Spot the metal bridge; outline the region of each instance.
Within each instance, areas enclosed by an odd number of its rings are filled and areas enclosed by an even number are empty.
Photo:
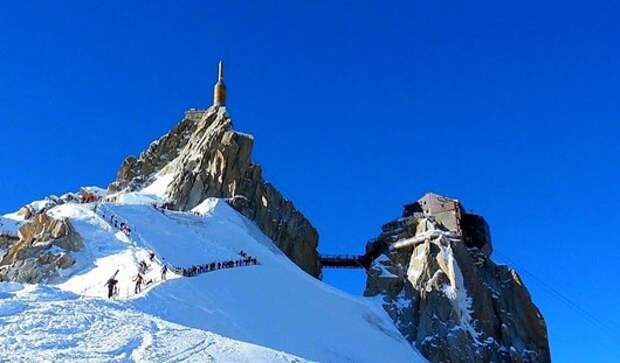
[[[369,265],[372,260],[366,255],[320,255],[320,262],[322,267],[329,268],[357,268],[368,269]]]

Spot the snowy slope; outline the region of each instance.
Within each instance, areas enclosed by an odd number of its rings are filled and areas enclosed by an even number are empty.
[[[15,236],[17,236],[17,231],[20,225],[20,221],[13,219],[0,216],[0,235]]]
[[[97,299],[81,298],[77,295],[46,286],[23,286],[11,283],[0,283],[0,362],[128,362],[132,361],[147,362],[290,362],[306,362],[300,358],[250,344],[238,342],[212,333],[167,322],[134,309],[124,303]]]
[[[64,335],[48,324],[40,311],[48,311],[53,317],[56,309],[79,315],[91,308],[100,310],[92,319],[102,319],[122,336],[114,339],[116,350],[93,355],[93,360],[124,359],[133,354],[142,354],[144,341],[150,342],[148,356],[132,356],[137,361],[160,361],[157,357],[173,357],[180,350],[174,337],[170,338],[175,347],[167,347],[168,331],[184,331],[190,341],[213,340],[216,348],[202,349],[188,356],[191,361],[200,361],[215,349],[228,349],[226,344],[242,347],[241,356],[252,349],[257,349],[255,362],[276,353],[254,347],[256,345],[320,362],[380,362],[389,357],[389,362],[409,362],[424,361],[395,328],[390,318],[375,301],[349,295],[309,276],[294,264],[250,221],[236,212],[224,200],[208,199],[191,212],[161,211],[151,206],[151,202],[159,200],[156,194],[132,193],[119,196],[116,203],[84,204],[67,203],[50,209],[47,214],[57,217],[67,217],[85,242],[85,248],[75,255],[77,263],[63,272],[62,281],[55,287],[67,293],[47,287],[40,288],[54,296],[53,302],[32,306],[19,314],[34,314],[51,335]],[[167,281],[161,281],[160,270],[163,263],[181,267],[239,258],[240,249],[257,258],[258,265],[219,270],[188,278],[168,273]],[[156,254],[144,279],[154,281],[142,292],[135,295],[131,279],[136,275],[138,262],[148,259],[150,251]],[[61,348],[62,354],[86,354],[92,337],[85,333],[75,333],[69,328],[67,335],[81,334],[74,348]],[[119,302],[110,302],[107,298],[106,280],[118,269]],[[27,355],[27,343],[11,340],[9,328],[0,330],[0,340],[21,349]],[[132,227],[129,236],[110,225],[110,216]],[[280,355],[281,361],[291,361],[295,357]],[[215,333],[241,342],[225,341]],[[19,306],[20,296],[9,298]],[[38,293],[26,297],[36,302]],[[244,361],[230,356],[224,361]],[[146,319],[139,324],[130,324],[132,320]],[[132,325],[147,327],[143,329],[133,330]],[[166,356],[165,349],[172,349]]]

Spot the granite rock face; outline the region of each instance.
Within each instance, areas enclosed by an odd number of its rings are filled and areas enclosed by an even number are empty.
[[[58,275],[59,269],[67,269],[76,262],[71,252],[76,252],[82,249],[83,245],[80,237],[75,231],[67,219],[55,219],[43,212],[32,216],[30,220],[19,228],[17,238],[5,238],[4,242],[7,247],[0,260],[0,281],[13,281],[27,283],[52,282]]]
[[[137,158],[130,156],[123,162],[117,173],[117,179],[107,188],[111,192],[115,192],[123,190],[130,191],[138,189],[144,186],[145,182],[157,172],[177,157],[182,149],[188,142],[191,136],[199,124],[202,117],[202,113],[194,112],[187,112],[181,122],[167,134],[150,144],[148,148]]]
[[[320,276],[320,265],[317,251],[318,233],[309,221],[285,198],[269,183],[263,179],[261,167],[252,161],[251,156],[254,140],[252,136],[234,131],[232,121],[224,107],[212,107],[204,111],[189,111],[177,127],[155,142],[137,158],[130,157],[124,161],[117,175],[117,180],[108,187],[111,192],[135,190],[146,187],[159,180],[167,179],[166,196],[173,209],[190,210],[208,197],[227,198],[231,206],[250,219],[269,237],[301,268],[315,277]]]
[[[431,194],[439,204],[446,204],[434,210],[425,207],[423,203],[427,196],[419,201],[406,206],[402,217],[384,225],[381,235],[367,244],[367,251],[374,259],[369,269],[365,295],[381,297],[384,308],[392,318],[400,331],[430,362],[550,362],[550,357],[545,320],[532,301],[527,289],[515,271],[506,266],[496,264],[489,258],[492,250],[489,230],[483,217],[465,213],[458,201]]]

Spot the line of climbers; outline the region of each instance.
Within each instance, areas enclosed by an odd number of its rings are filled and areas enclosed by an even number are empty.
[[[108,221],[109,218],[109,223],[110,225],[124,233],[126,236],[130,237],[131,235],[132,230],[130,226],[126,223],[121,221],[115,216],[111,214],[109,214],[106,218],[106,216],[105,212],[98,213],[97,208],[98,210],[98,204],[95,204],[94,210],[96,214],[99,214],[103,220]]]
[[[166,203],[160,204],[154,203],[153,202],[152,207],[163,214],[167,211],[175,211],[171,208],[174,206],[170,203]],[[194,211],[189,211],[185,212],[188,213],[192,214],[196,216],[201,216],[203,215],[198,212]]]
[[[186,277],[192,277],[200,274],[218,270],[259,264],[256,258],[248,255],[245,251],[241,250],[238,254],[243,258],[235,260],[229,260],[196,265],[187,268],[168,265],[162,257],[160,263],[162,264],[161,275],[161,281],[165,281],[168,270]],[[150,271],[150,265],[145,261],[141,260],[138,265],[138,274],[131,280],[135,282],[134,289],[134,293],[137,294],[143,290],[143,286],[148,286],[154,282],[152,278],[145,282],[144,275]],[[127,236],[131,238],[131,227],[126,223],[120,221],[117,217],[110,213],[108,216],[110,225],[124,233]],[[118,289],[117,285],[119,281],[115,278],[120,270],[117,270],[105,284],[108,289],[108,299],[118,295]],[[149,252],[149,261],[154,262],[156,257],[155,252]],[[161,206],[153,205],[153,207],[163,213],[167,206]],[[105,212],[101,211],[100,216],[107,221]],[[95,213],[99,214],[97,210],[97,203],[94,208]]]
[[[145,282],[144,275],[151,270],[151,265],[142,259],[138,264],[138,273],[132,279],[133,282],[135,282],[134,289],[134,294],[140,293],[143,289],[143,287],[148,286],[155,282],[152,278],[146,281]],[[117,270],[107,282],[104,286],[108,287],[108,299],[118,295],[118,289],[117,285],[119,281],[115,278],[120,270]],[[168,270],[168,266],[164,261],[161,271],[161,279],[162,281],[166,280],[166,275]],[[150,252],[149,257],[150,261],[154,263],[155,257],[155,253]]]
[[[152,207],[159,211],[163,214],[165,214],[165,211],[168,210],[172,210],[173,206],[172,203],[154,203],[153,202]]]
[[[172,271],[186,277],[191,277],[195,276],[199,274],[210,272],[218,270],[246,266],[255,265],[259,264],[256,258],[247,255],[243,250],[238,253],[244,258],[235,260],[229,260],[221,262],[214,262],[203,264],[198,265],[194,265],[188,268],[183,268],[175,267],[171,268]]]
[[[119,230],[129,237],[131,236],[131,227],[127,223],[120,221],[117,217],[113,215],[108,215],[110,225]],[[171,210],[171,203],[165,203],[159,205],[155,203],[151,206],[164,215],[166,210]],[[107,221],[105,212],[104,212],[98,213],[98,204],[95,204],[94,209],[95,213],[97,213],[105,220]],[[201,216],[201,213],[191,211],[190,213],[197,216]]]
[[[236,268],[238,267],[255,265],[259,264],[257,259],[248,255],[243,250],[238,253],[244,258],[235,260],[228,260],[221,262],[214,262],[196,265],[186,268],[170,266],[162,260],[161,281],[165,281],[168,270],[185,277],[193,277],[199,274],[210,272],[222,269]],[[150,265],[142,259],[138,265],[138,274],[131,280],[135,282],[134,289],[134,294],[140,293],[144,287],[156,282],[152,279],[145,281],[144,276],[151,269]],[[104,286],[108,287],[108,299],[118,295],[118,281],[116,277],[120,270],[117,270],[107,282]],[[155,253],[150,252],[149,258],[152,263],[155,259]]]

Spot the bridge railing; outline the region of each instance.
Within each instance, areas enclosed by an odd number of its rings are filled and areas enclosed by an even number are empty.
[[[367,268],[368,264],[364,255],[320,255],[320,261],[322,266],[328,268]]]

